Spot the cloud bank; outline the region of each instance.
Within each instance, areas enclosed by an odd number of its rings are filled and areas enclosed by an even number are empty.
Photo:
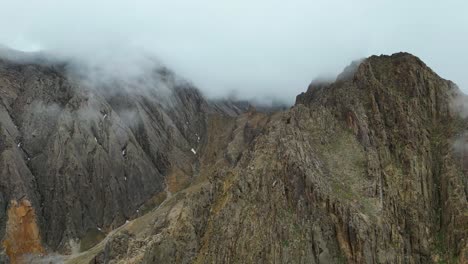
[[[0,43],[15,49],[26,51],[46,50],[62,57],[79,59],[91,65],[108,65],[111,72],[120,74],[136,72],[146,60],[141,55],[149,54],[181,76],[191,81],[210,97],[235,95],[239,98],[271,98],[292,102],[297,94],[305,90],[312,79],[334,77],[353,60],[375,54],[388,54],[400,51],[410,52],[418,56],[443,77],[454,81],[463,89],[468,89],[468,53],[465,49],[468,45],[468,2],[455,0],[441,1],[382,1],[362,0],[350,1],[330,0],[302,1],[254,0],[220,1],[208,0],[188,1],[178,0],[168,1],[92,0],[70,1],[49,0],[37,1],[9,1],[3,0],[0,21]]]

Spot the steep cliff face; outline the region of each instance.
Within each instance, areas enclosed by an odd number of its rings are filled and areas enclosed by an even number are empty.
[[[466,127],[466,123],[452,106],[459,93],[455,85],[440,78],[421,61],[412,55],[402,53],[387,57],[371,57],[362,63],[351,78],[339,81],[327,87],[315,89],[312,85],[307,93],[298,97],[298,102],[311,106],[324,106],[353,133],[365,152],[366,176],[370,183],[363,197],[379,197],[378,215],[383,222],[372,229],[378,228],[375,244],[384,246],[380,251],[386,253],[392,262],[404,262],[406,258],[416,263],[426,263],[444,256],[450,258],[466,250],[468,230],[467,200],[463,182],[466,176],[462,171],[458,154],[453,152],[455,140]],[[355,255],[350,255],[358,262]]]
[[[138,87],[140,80],[124,83],[114,82],[96,83],[84,81],[71,73],[66,64],[46,64],[0,60],[0,237],[5,238],[5,226],[11,219],[6,213],[13,205],[8,205],[10,200],[27,199],[35,210],[44,248],[55,251],[68,252],[93,245],[92,237],[98,237],[137,216],[156,199],[166,193],[166,177],[170,176],[185,188],[191,180],[198,165],[197,152],[205,140],[207,114],[237,115],[244,106],[228,102],[207,102],[199,92],[189,84],[179,80],[170,72],[164,69],[150,72],[144,78],[145,84]],[[4,240],[10,243],[27,243],[19,235]],[[83,239],[92,244],[80,245]]]
[[[67,259],[72,263],[197,263],[467,263],[468,217],[463,155],[457,153],[455,144],[466,128],[466,122],[452,106],[459,92],[454,84],[442,79],[417,58],[409,54],[401,53],[390,56],[371,57],[349,69],[332,84],[312,84],[307,92],[298,96],[296,105],[287,111],[267,115],[250,112],[235,118],[209,117],[207,144],[201,149],[199,179],[188,188],[176,194],[145,216],[131,222],[92,251]]]
[[[113,229],[101,243],[84,246],[82,251],[68,256],[56,256],[55,260],[70,263],[441,263],[466,263],[468,259],[468,216],[465,144],[468,126],[462,105],[455,103],[463,96],[454,84],[441,78],[416,57],[404,52],[390,56],[374,56],[352,65],[333,83],[311,84],[308,91],[298,96],[296,104],[288,110],[265,114],[250,110],[241,114],[237,104],[206,102],[195,89],[176,87],[168,98],[157,93],[127,93],[125,87],[108,87],[113,93],[90,94],[90,90],[64,80],[50,101],[42,99],[44,105],[55,103],[61,114],[55,119],[42,116],[21,118],[35,113],[33,101],[47,91],[23,98],[27,92],[14,93],[28,82],[13,83],[10,78],[4,78],[5,87],[19,87],[2,93],[5,120],[2,124],[2,185],[17,189],[2,189],[2,207],[18,193],[29,198],[38,215],[42,239],[52,249],[59,248],[71,238],[88,238],[87,229],[102,227]],[[165,83],[174,83],[166,73],[159,72]],[[36,126],[44,130],[33,137]],[[170,108],[164,104],[169,98],[173,103]],[[12,71],[4,71],[3,76],[10,76]],[[125,223],[126,218],[138,217]]]

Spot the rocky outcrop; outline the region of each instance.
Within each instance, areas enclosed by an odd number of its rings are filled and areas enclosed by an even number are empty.
[[[2,243],[8,257],[10,263],[13,264],[22,263],[21,258],[23,255],[30,254],[44,254],[45,252],[44,248],[43,248],[36,216],[35,211],[30,202],[25,199],[18,201],[12,200],[7,213],[8,218],[6,226],[5,237]]]

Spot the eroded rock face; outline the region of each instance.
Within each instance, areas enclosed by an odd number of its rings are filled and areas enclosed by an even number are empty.
[[[5,250],[9,260],[13,264],[22,263],[21,258],[26,254],[41,254],[45,253],[40,235],[35,211],[30,202],[26,198],[19,201],[14,200],[10,202],[9,208],[7,212],[8,219],[6,224],[5,235],[2,244]]]
[[[13,189],[0,189],[4,201],[21,192],[27,194],[34,208],[40,208],[44,244],[57,249],[68,239],[81,236],[90,228],[112,229],[141,208],[144,212],[134,214],[139,217],[123,225],[90,250],[63,259],[72,263],[411,263],[466,263],[468,232],[465,139],[468,122],[452,104],[461,93],[454,84],[441,78],[416,57],[404,52],[390,56],[374,56],[353,65],[333,83],[311,84],[308,91],[298,96],[296,104],[289,110],[265,114],[251,110],[241,114],[236,105],[208,102],[194,89],[175,87],[171,107],[161,104],[160,95],[127,93],[124,87],[117,87],[112,96],[90,95],[86,88],[68,90],[65,79],[53,96],[37,90],[16,94],[13,88],[24,89],[24,81],[15,84],[11,69],[3,72],[5,87],[2,132],[0,179]],[[51,100],[38,105],[35,99],[42,96]],[[43,108],[48,110],[37,116],[31,109]],[[45,127],[37,120],[48,120]],[[28,92],[36,95],[23,98]],[[22,144],[18,147],[18,136]]]
[[[131,224],[148,226],[142,229],[126,227],[128,245],[141,243],[142,247],[108,259],[106,263],[435,263],[443,261],[454,263],[466,263],[468,228],[467,200],[464,184],[463,158],[453,151],[453,142],[467,127],[467,122],[451,107],[453,99],[459,92],[454,84],[441,78],[417,58],[409,54],[403,53],[390,56],[370,57],[332,84],[311,85],[306,93],[298,96],[296,105],[290,110],[269,115],[247,113],[235,118],[210,117],[207,128],[208,140],[200,155],[199,181],[178,193],[144,217]],[[120,243],[108,242],[106,249],[114,247],[120,248]]]
[[[182,81],[177,81],[174,75],[166,70],[149,72],[145,79],[144,88],[138,86],[139,80],[129,83],[110,83],[96,84],[83,81],[69,72],[67,65],[46,64],[0,60],[0,238],[5,235],[7,201],[27,197],[35,210],[42,240],[49,250],[70,253],[80,246],[80,239],[94,237],[89,231],[108,232],[140,214],[140,209],[150,200],[165,192],[167,175],[178,174],[169,179],[184,187],[192,180],[197,164],[197,155],[190,150],[199,151],[205,139],[207,114],[218,113],[225,115],[235,115],[242,111],[242,107],[230,102],[207,102],[197,89]]]

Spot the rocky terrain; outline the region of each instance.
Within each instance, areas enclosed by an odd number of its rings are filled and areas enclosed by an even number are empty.
[[[67,74],[67,65],[15,62],[5,59],[0,62],[0,235],[4,251],[1,260],[12,263],[328,263],[468,263],[468,162],[465,156],[468,126],[464,96],[452,82],[442,79],[418,58],[405,52],[389,56],[373,56],[350,66],[332,83],[312,83],[306,92],[299,95],[294,106],[287,110],[259,112],[245,103],[211,101],[204,98],[198,90],[165,69],[152,70],[144,79],[129,83],[109,83],[98,86]]]

